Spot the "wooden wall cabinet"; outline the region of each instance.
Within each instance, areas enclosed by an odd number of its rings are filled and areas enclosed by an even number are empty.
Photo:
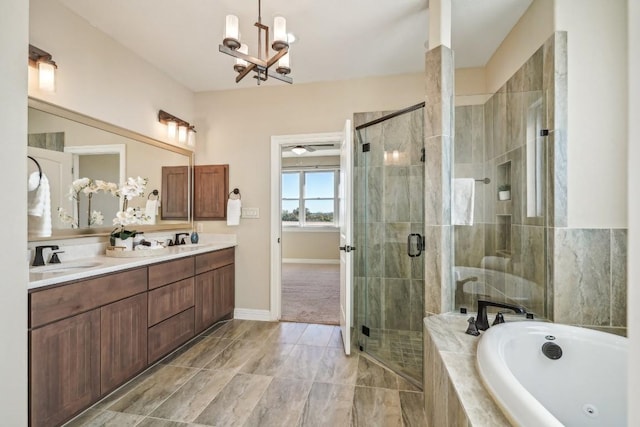
[[[194,205],[194,220],[226,220],[226,207],[229,190],[229,165],[194,165],[193,207]]]
[[[162,168],[161,213],[161,219],[166,220],[189,220],[189,215],[188,209],[189,201],[189,170],[188,166],[166,166]]]

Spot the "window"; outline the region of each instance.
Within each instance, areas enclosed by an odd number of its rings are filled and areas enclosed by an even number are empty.
[[[282,172],[282,222],[284,226],[307,227],[337,226],[338,219],[337,214],[338,209],[337,190],[339,177],[337,168],[330,169],[296,170],[287,170]]]

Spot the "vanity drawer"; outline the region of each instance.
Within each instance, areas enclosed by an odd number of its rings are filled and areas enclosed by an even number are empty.
[[[148,363],[150,364],[167,354],[194,336],[194,307],[187,310],[164,321],[148,329]]]
[[[148,325],[152,326],[174,315],[194,306],[194,278],[189,278],[169,285],[154,289],[149,292],[148,307]]]
[[[149,289],[153,289],[174,282],[194,276],[194,257],[188,257],[149,266]]]
[[[234,247],[195,256],[195,264],[196,274],[200,274],[204,272],[219,268],[220,267],[234,263],[234,255],[235,248]]]
[[[96,308],[131,296],[147,290],[147,268],[138,268],[79,281],[40,291],[35,291],[29,294],[30,313],[29,327],[33,328]]]

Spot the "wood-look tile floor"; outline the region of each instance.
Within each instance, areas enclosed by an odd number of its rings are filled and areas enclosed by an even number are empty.
[[[313,324],[233,320],[214,327],[170,355],[71,421],[66,426],[156,426],[160,427],[207,426],[426,426],[422,393],[407,381],[355,351],[348,358],[343,352],[339,327]]]

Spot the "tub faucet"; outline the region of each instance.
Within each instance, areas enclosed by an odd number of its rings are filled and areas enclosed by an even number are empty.
[[[487,300],[477,300],[477,307],[476,327],[480,330],[486,330],[489,328],[489,324],[487,316],[487,307],[491,306],[511,310],[518,314],[526,314],[526,309],[522,306],[510,304],[495,302]]]
[[[456,284],[459,286],[463,285],[468,282],[474,282],[478,281],[478,277],[476,276],[471,276],[463,279],[457,280],[456,279]]]
[[[47,248],[54,250],[58,250],[60,246],[56,245],[44,245],[42,246],[36,246],[35,250],[35,254],[32,266],[41,266],[45,265],[45,263],[43,255],[43,250]]]

